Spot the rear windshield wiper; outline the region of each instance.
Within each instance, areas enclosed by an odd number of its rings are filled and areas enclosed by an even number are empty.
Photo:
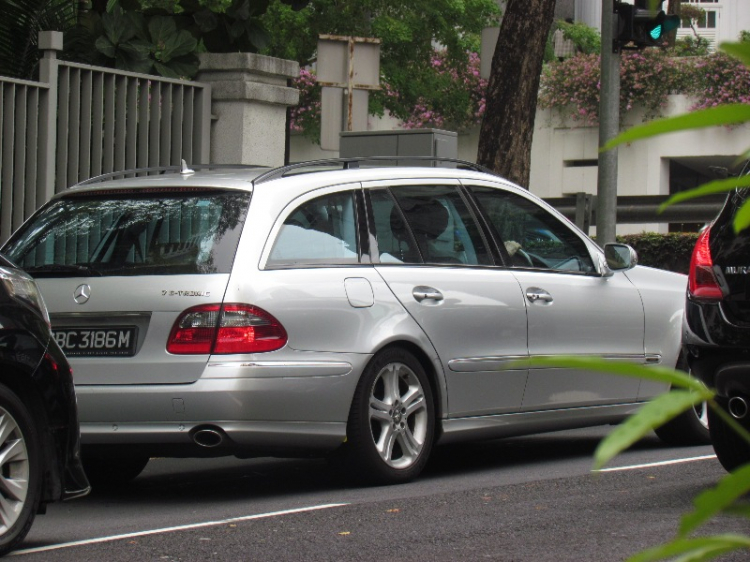
[[[71,277],[94,276],[99,277],[103,274],[94,268],[76,264],[45,264],[45,265],[26,267],[22,268],[33,277]]]

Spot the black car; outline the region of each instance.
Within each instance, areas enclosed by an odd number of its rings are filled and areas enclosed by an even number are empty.
[[[735,234],[733,226],[735,216],[750,194],[747,189],[739,189],[731,193],[716,220],[703,230],[698,239],[691,259],[686,307],[684,341],[686,345],[691,372],[717,391],[717,402],[746,429],[750,430],[750,228]],[[730,471],[750,461],[750,446],[713,411],[709,411],[709,429],[716,454],[723,466]]]
[[[89,492],[90,487],[80,461],[78,416],[71,369],[64,355],[52,337],[49,319],[44,303],[33,280],[0,254],[0,555],[6,554],[20,543],[28,532],[37,513],[44,513],[47,503],[83,496]]]

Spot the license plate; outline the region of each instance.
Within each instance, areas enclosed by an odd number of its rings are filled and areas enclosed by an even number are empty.
[[[90,328],[56,328],[52,330],[56,341],[67,356],[131,356],[135,355],[137,335],[137,328],[133,326],[126,326],[122,327]]]

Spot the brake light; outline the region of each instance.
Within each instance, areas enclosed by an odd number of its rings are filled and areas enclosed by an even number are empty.
[[[688,291],[690,296],[696,299],[706,301],[719,301],[724,297],[721,288],[713,271],[713,262],[709,244],[710,232],[710,228],[706,228],[700,235],[696,243],[691,259],[688,282]]]
[[[279,349],[287,343],[287,334],[284,328],[272,315],[257,307],[244,304],[213,304],[194,307],[183,312],[173,326],[167,345],[167,352],[174,354],[238,354],[268,352]]]

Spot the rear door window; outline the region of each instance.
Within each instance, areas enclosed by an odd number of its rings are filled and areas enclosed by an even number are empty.
[[[224,273],[230,272],[250,198],[248,192],[222,192],[178,193],[171,191],[142,194],[136,192],[114,195],[102,191],[94,195],[79,195],[55,200],[32,219],[11,239],[5,249],[7,255],[34,276],[74,276],[97,275],[107,276]]]
[[[439,264],[488,265],[492,263],[486,243],[469,208],[455,187],[438,185],[417,185],[413,186],[398,186],[385,189],[373,189],[369,191],[380,263],[416,263]]]

